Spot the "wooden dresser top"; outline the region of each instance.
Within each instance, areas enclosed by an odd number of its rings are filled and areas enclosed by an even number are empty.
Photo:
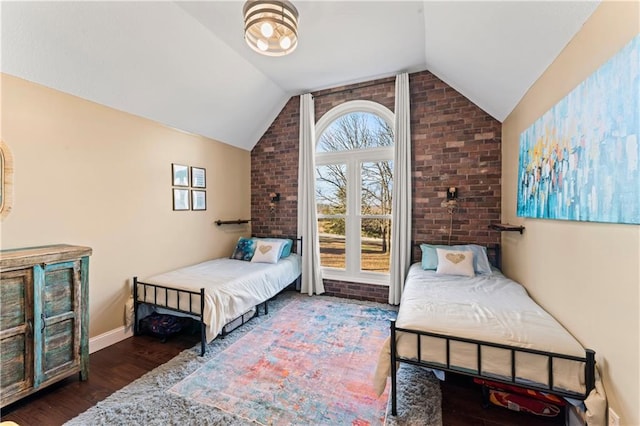
[[[0,269],[14,268],[40,264],[49,264],[78,258],[91,255],[93,250],[89,247],[63,244],[50,245],[34,247],[0,250]]]

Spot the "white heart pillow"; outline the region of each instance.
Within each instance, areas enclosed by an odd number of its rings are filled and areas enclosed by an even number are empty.
[[[280,257],[281,247],[282,249],[283,242],[274,242],[270,241],[258,240],[253,257],[252,256],[251,262],[272,263],[277,263]]]
[[[436,271],[437,274],[456,275],[474,277],[475,275],[473,264],[474,255],[472,251],[458,251],[436,248],[438,260],[438,265]]]

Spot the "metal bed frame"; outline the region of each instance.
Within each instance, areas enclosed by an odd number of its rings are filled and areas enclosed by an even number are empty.
[[[595,351],[585,348],[585,357],[580,357],[532,349],[517,347],[478,340],[435,333],[398,327],[395,320],[390,320],[390,342],[392,415],[397,416],[397,372],[398,368],[397,363],[405,363],[488,380],[495,382],[512,385],[527,389],[544,392],[560,396],[584,400],[595,386]],[[585,363],[585,393],[571,391],[554,388],[553,359],[562,359],[581,362]],[[546,386],[541,384],[517,381],[516,357],[517,353],[526,353],[548,357],[547,370],[548,382]],[[482,372],[482,347],[503,349],[510,352],[511,375],[503,379],[493,374]],[[475,372],[450,365],[451,353],[451,342],[458,342],[476,345],[477,363]],[[444,340],[446,345],[446,365],[439,363],[422,360],[421,336],[433,337]],[[401,357],[397,353],[397,343],[396,338],[398,332],[416,336],[416,358]],[[487,246],[488,252],[494,251],[489,257],[494,266],[500,267],[500,245]],[[483,405],[488,405],[488,388],[483,385]]]
[[[199,291],[178,289],[166,286],[147,283],[138,280],[137,276],[133,276],[133,283],[134,315],[134,335],[140,334],[138,312],[138,307],[142,304],[153,307],[158,307],[187,315],[197,320],[200,324],[201,352],[200,356],[204,356],[206,349],[206,329],[203,316],[204,312],[205,289],[201,288]],[[250,318],[245,318],[245,313],[231,320],[226,324],[230,324],[241,319],[239,326],[244,324],[251,319],[260,315],[260,308],[262,305],[264,312],[264,316],[268,314],[268,299],[255,306],[255,312]],[[178,307],[182,306],[180,302],[188,299],[188,304],[189,308],[187,310],[168,306],[169,294],[176,295],[176,304]],[[255,237],[258,238],[291,238],[294,242],[295,252],[302,252],[302,237],[295,238],[282,236],[277,236],[273,237]],[[193,309],[193,297],[197,295],[200,299],[199,311]],[[301,278],[300,274],[295,280],[282,290],[283,291],[292,286],[298,286]],[[153,303],[147,301],[147,291],[152,292],[154,299]],[[158,300],[158,289],[164,290],[164,296]],[[229,332],[223,329],[219,336],[225,337]],[[299,249],[295,247],[295,243],[300,244]],[[142,291],[142,300],[139,300],[139,296]],[[273,300],[276,296],[269,300]]]
[[[391,321],[390,331],[391,335],[391,384],[392,414],[397,416],[397,362],[402,362],[410,364],[489,380],[495,382],[513,385],[523,388],[554,394],[559,396],[585,400],[595,385],[595,351],[585,348],[585,357],[579,357],[556,353],[516,347],[471,339],[450,336],[434,333],[396,327],[395,321]],[[585,379],[586,389],[585,393],[576,392],[554,389],[553,384],[553,359],[562,359],[585,362]],[[547,372],[548,376],[548,382],[547,386],[539,384],[521,382],[516,380],[517,376],[515,357],[517,353],[527,353],[540,355],[548,358]],[[504,349],[510,351],[511,357],[511,375],[505,379],[497,377],[493,374],[485,374],[482,370],[482,347],[490,347]],[[451,341],[475,344],[477,349],[477,363],[476,372],[472,372],[450,365],[450,345]],[[421,360],[421,353],[420,336],[436,337],[446,341],[446,366],[438,363]],[[398,356],[396,349],[396,332],[412,334],[416,336],[417,342],[416,359]],[[483,401],[486,406],[488,397],[486,387],[483,387]]]
[[[134,317],[134,334],[138,335],[140,331],[139,328],[138,307],[143,304],[153,307],[159,307],[168,310],[185,314],[197,318],[200,325],[201,345],[201,357],[206,353],[206,329],[203,317],[204,307],[204,299],[205,291],[203,287],[198,291],[193,291],[177,289],[165,286],[141,282],[137,277],[133,277]],[[181,306],[179,301],[189,299],[189,310],[184,310],[168,306],[169,293],[176,294],[177,306]],[[260,306],[263,306],[265,315],[268,314],[267,300],[256,306],[256,310],[253,316],[245,320],[246,313],[230,321],[230,323],[242,318],[242,325],[252,318],[260,315]],[[147,295],[147,291],[151,291],[154,297],[154,303],[137,300],[140,293],[139,287],[142,287],[143,300],[146,300]],[[199,312],[192,308],[194,296],[200,296],[200,307]],[[164,289],[164,296],[159,303],[157,289]],[[223,331],[220,335],[225,336],[228,332]]]

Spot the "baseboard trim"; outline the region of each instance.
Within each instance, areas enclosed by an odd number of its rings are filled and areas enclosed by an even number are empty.
[[[133,332],[132,327],[125,327],[123,326],[107,332],[89,339],[89,353],[93,353],[100,350],[117,343],[129,337],[133,336]]]

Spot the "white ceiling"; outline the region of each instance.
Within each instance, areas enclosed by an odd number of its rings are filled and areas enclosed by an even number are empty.
[[[261,56],[250,49],[243,40],[242,0],[231,1],[159,2],[1,2],[2,45],[0,67],[3,72],[192,133],[199,134],[248,150],[253,148],[291,96],[335,86],[428,69],[501,122],[599,5],[596,1],[316,1],[292,0],[300,13],[298,49],[290,55],[276,58]]]

